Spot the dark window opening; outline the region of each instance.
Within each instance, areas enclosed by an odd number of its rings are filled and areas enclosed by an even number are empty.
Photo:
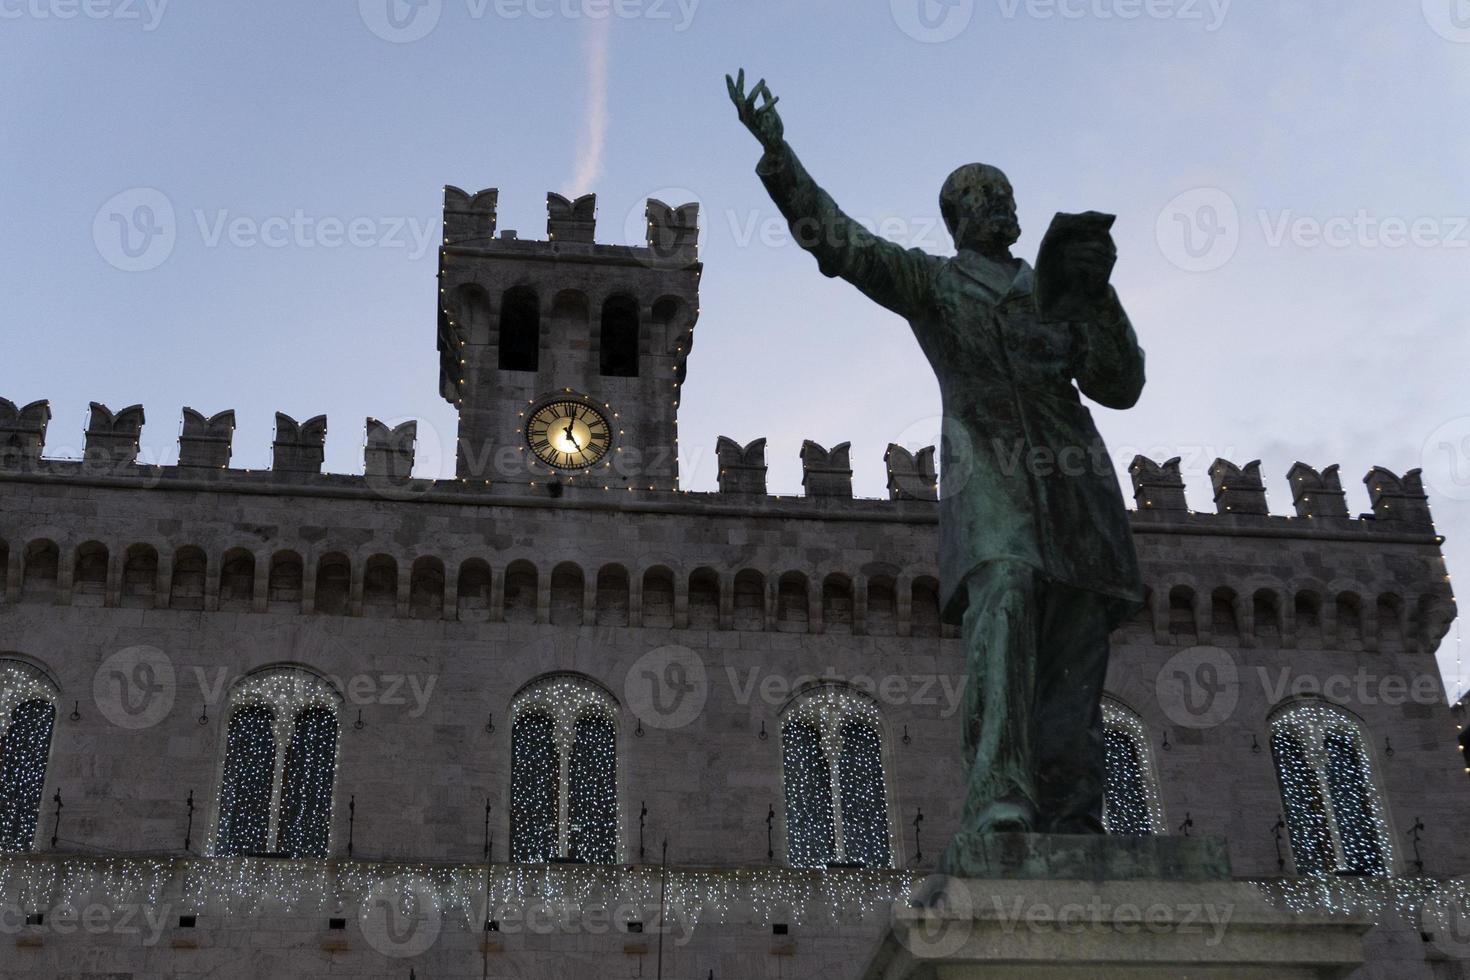
[[[614,296],[605,302],[602,309],[600,344],[600,373],[605,376],[622,377],[637,377],[639,373],[639,313],[636,301],[627,296]]]
[[[525,287],[517,287],[505,292],[501,303],[499,341],[499,370],[537,371],[539,363],[540,319],[539,300],[535,292]]]

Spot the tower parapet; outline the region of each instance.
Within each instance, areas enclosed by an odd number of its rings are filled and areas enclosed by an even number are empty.
[[[366,423],[366,443],[364,453],[365,476],[372,478],[400,481],[409,479],[414,465],[417,422],[410,420],[391,428],[377,419],[367,418]]]
[[[103,404],[92,401],[90,405],[89,423],[85,433],[84,462],[102,468],[130,465],[136,462],[140,447],[141,430],[146,421],[142,405],[134,405],[114,413]]]
[[[183,424],[179,442],[179,466],[184,467],[227,468],[232,455],[232,441],[235,428],[235,414],[233,410],[225,411],[208,418],[186,406],[183,410]]]
[[[48,400],[38,400],[20,408],[7,399],[0,398],[0,466],[15,468],[33,464],[40,459],[46,431],[51,418]]]
[[[1294,511],[1297,516],[1309,518],[1345,518],[1349,516],[1346,501],[1346,496],[1341,484],[1338,464],[1333,464],[1319,471],[1301,462],[1296,462],[1287,473],[1292,493]]]
[[[1407,471],[1401,478],[1384,467],[1374,467],[1363,479],[1369,492],[1372,509],[1375,518],[1386,521],[1395,521],[1411,525],[1432,526],[1433,522],[1422,482],[1422,471],[1418,468]]]
[[[925,500],[934,501],[938,499],[937,477],[935,463],[935,446],[928,446],[913,454],[899,444],[889,444],[884,456],[887,473],[888,492],[891,500]]]
[[[444,212],[443,217],[445,245],[475,245],[491,241],[495,237],[497,221],[498,190],[494,188],[482,190],[472,195],[457,187],[445,186],[444,191]]]
[[[278,412],[275,417],[276,431],[272,446],[272,469],[278,472],[295,473],[320,473],[324,460],[324,445],[327,428],[327,417],[321,414],[300,424],[290,416]]]
[[[1209,470],[1217,510],[1219,514],[1268,515],[1269,510],[1261,474],[1261,460],[1255,460],[1248,463],[1242,468],[1222,458],[1217,458]]]
[[[660,200],[649,198],[645,212],[647,223],[647,244],[649,249],[663,261],[693,261],[697,258],[699,205],[695,203],[688,203],[674,208]]]
[[[1180,469],[1181,457],[1174,457],[1161,464],[1141,455],[1136,455],[1128,468],[1133,488],[1135,503],[1139,511],[1188,512],[1188,507],[1184,484]]]
[[[743,447],[728,437],[720,436],[717,441],[716,451],[719,467],[718,485],[720,493],[765,494],[767,490],[767,468],[765,454],[767,440],[763,437],[752,441]]]
[[[850,443],[846,442],[836,445],[830,451],[812,440],[805,440],[802,445],[801,458],[803,469],[803,487],[808,497],[829,497],[852,498],[852,472],[850,464]]]
[[[573,201],[558,193],[549,192],[547,196],[547,225],[548,241],[593,245],[595,238],[596,212],[596,194],[582,195]]]

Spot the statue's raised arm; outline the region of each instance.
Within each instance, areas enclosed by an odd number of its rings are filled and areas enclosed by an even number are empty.
[[[755,169],[788,224],[796,242],[816,257],[820,270],[829,277],[842,277],[884,307],[907,316],[926,294],[929,280],[941,261],[917,249],[907,249],[877,236],[843,212],[808,173],[784,139],[784,125],[775,107],[779,99],[773,95],[763,78],[746,93],[743,68],[735,79],[726,74],[727,88],[741,121],[760,143],[765,152]]]

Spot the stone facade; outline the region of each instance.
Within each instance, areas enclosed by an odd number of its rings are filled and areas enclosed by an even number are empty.
[[[0,858],[6,915],[0,976],[274,976],[471,977],[654,976],[660,943],[668,978],[858,977],[887,924],[890,901],[928,871],[956,829],[964,771],[959,755],[964,653],[937,613],[937,523],[932,450],[889,447],[890,500],[853,499],[846,447],[805,447],[806,497],[766,495],[764,443],[721,440],[721,491],[681,492],[674,459],[677,403],[698,306],[693,212],[650,201],[648,249],[593,245],[594,201],[549,199],[549,243],[495,236],[495,193],[448,190],[441,281],[442,394],[461,407],[459,476],[449,481],[412,480],[413,430],[368,420],[364,476],[320,474],[326,419],[279,419],[273,471],[228,469],[233,415],[185,411],[182,466],[136,465],[142,410],[93,407],[84,462],[43,459],[47,406],[0,403],[0,657],[35,668],[55,686],[58,709],[32,854]],[[1366,481],[1372,513],[1348,517],[1335,469],[1292,468],[1296,517],[1270,516],[1258,465],[1215,464],[1216,512],[1189,511],[1175,461],[1135,460],[1133,530],[1151,600],[1117,635],[1107,691],[1141,719],[1164,833],[1227,836],[1236,876],[1273,881],[1289,894],[1294,868],[1289,841],[1272,833],[1283,806],[1269,739],[1274,711],[1321,690],[1360,722],[1392,842],[1391,881],[1448,878],[1470,864],[1462,822],[1470,792],[1433,655],[1455,607],[1418,475],[1373,470]],[[596,872],[627,894],[656,897],[664,841],[675,895],[707,903],[693,934],[630,931],[631,911],[552,928],[483,928],[485,881],[525,906],[556,882],[585,913],[596,903],[578,866],[509,866],[512,704],[524,685],[548,674],[580,674],[615,699],[619,867]],[[332,681],[342,695],[328,862],[212,857],[231,690],[243,678],[275,665],[298,665]],[[787,870],[781,723],[790,699],[818,681],[873,691],[879,712],[892,870]],[[567,388],[618,413],[618,444],[639,462],[563,475],[523,463],[525,407]],[[1465,948],[1395,912],[1391,896],[1367,942],[1365,977],[1459,977]],[[499,315],[515,288],[529,289],[541,313],[534,369],[501,369]],[[602,375],[597,312],[622,296],[634,301],[638,342],[635,374]],[[137,928],[63,928],[62,900],[145,907]],[[434,932],[423,951],[372,917],[374,889],[387,881],[397,914]],[[443,914],[400,904],[405,888],[444,906]],[[674,663],[684,684],[668,704],[659,685]],[[502,450],[514,466],[484,468]]]

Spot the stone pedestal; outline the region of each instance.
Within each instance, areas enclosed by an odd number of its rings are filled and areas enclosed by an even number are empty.
[[[916,888],[913,903],[895,908],[891,927],[870,961],[863,980],[1213,980],[1319,980],[1346,976],[1362,964],[1362,936],[1372,924],[1354,918],[1294,915],[1271,906],[1254,886],[1230,878],[1228,855],[1222,839],[1169,837],[1135,838],[998,835],[955,842],[945,862],[988,871],[985,877],[932,876]]]

